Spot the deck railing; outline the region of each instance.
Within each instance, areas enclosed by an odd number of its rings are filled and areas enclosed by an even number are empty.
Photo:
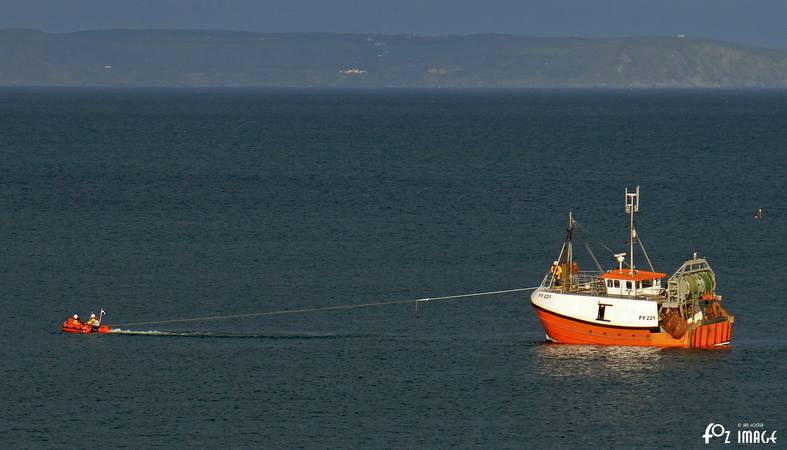
[[[600,292],[604,290],[604,285],[600,278],[601,272],[597,271],[582,271],[577,273],[573,274],[572,287],[571,291],[574,292]],[[560,289],[559,283],[556,284],[551,274],[547,273],[541,285],[553,289]]]
[[[575,280],[576,284],[580,285],[584,285],[596,283],[599,279],[601,272],[597,271],[581,271],[575,275]]]

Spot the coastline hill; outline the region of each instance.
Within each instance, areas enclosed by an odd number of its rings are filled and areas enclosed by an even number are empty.
[[[425,37],[402,35],[315,33],[262,33],[218,31],[160,30],[114,30],[55,33],[3,28],[0,32],[0,85],[79,86],[360,87],[597,87],[702,88],[787,87],[787,51],[687,37],[647,37],[603,39],[565,38],[539,38],[510,35],[460,35]]]

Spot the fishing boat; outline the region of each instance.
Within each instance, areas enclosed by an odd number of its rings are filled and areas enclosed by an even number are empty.
[[[626,261],[626,253],[614,254],[618,266],[607,270],[603,269],[588,246],[586,246],[599,271],[582,272],[574,257],[573,233],[576,222],[569,212],[567,236],[559,257],[550,267],[540,286],[532,292],[531,301],[550,341],[568,344],[581,344],[693,348],[708,349],[729,347],[734,319],[722,305],[722,296],[716,293],[716,276],[707,259],[695,253],[671,275],[654,270],[646,251],[636,233],[634,217],[639,210],[639,186],[633,191],[625,190],[625,210],[629,217],[629,257]],[[635,243],[639,244],[651,270],[637,269],[633,258]]]

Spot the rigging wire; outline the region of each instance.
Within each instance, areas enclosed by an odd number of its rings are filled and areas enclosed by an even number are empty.
[[[583,239],[582,241],[586,248],[589,254],[600,272],[604,272],[603,268],[596,257],[587,241]]]
[[[576,220],[575,223],[578,227],[582,229],[589,235],[595,238],[595,239],[599,245],[600,245],[610,253],[610,255],[614,257],[616,254],[611,248],[606,245],[599,239],[597,235],[592,232],[587,228],[578,222]],[[629,266],[629,262],[625,262],[624,265]]]
[[[582,225],[582,224],[576,221],[575,220],[575,224],[584,230],[589,235],[593,236],[597,238],[597,236],[586,227]],[[596,239],[600,245],[604,248],[613,256],[615,255],[615,252],[602,242],[600,240]]]
[[[598,237],[587,228],[578,222],[574,221],[576,225],[584,230],[587,234],[592,236],[596,238],[598,244],[605,248],[613,257],[616,254],[611,249],[598,239]],[[651,271],[655,271],[654,267],[641,239],[638,235],[636,240],[640,247],[651,270]],[[588,244],[587,241],[583,241],[587,249],[598,266],[599,265]],[[624,263],[625,266],[630,267],[629,261]]]
[[[648,263],[652,272],[656,272],[651,261],[644,247],[644,245],[642,241],[638,236],[637,240]]]
[[[532,287],[493,291],[454,295],[403,300],[384,301],[361,304],[336,305],[310,308],[306,308],[238,314],[177,319],[122,323],[109,325],[114,327],[159,324],[180,323],[242,318],[302,313],[320,311],[348,309],[390,305],[399,304],[414,303],[417,307],[419,303],[433,301],[441,301],[494,295],[534,290],[541,286]]]

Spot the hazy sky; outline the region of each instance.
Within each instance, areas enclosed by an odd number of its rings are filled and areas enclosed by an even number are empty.
[[[52,31],[118,28],[165,28],[220,29],[276,32],[285,31],[321,31],[431,34],[504,33],[538,36],[576,36],[589,37],[610,36],[673,35],[677,34],[787,48],[787,0],[385,0],[0,0],[0,27],[29,28]]]

